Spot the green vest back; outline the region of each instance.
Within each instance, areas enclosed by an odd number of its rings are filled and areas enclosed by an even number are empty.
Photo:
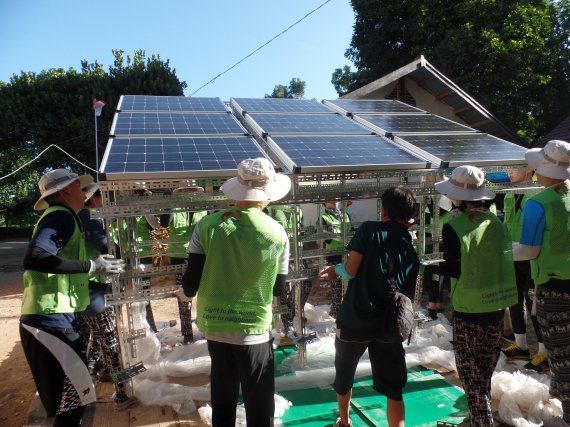
[[[485,313],[500,310],[515,304],[517,300],[517,295],[512,254],[512,244],[506,228],[492,212],[467,211],[448,222],[459,237],[461,254],[461,273],[459,279],[451,278],[451,299],[454,309],[459,312],[472,313]]]
[[[521,204],[519,212],[515,210],[515,193],[506,193],[504,200],[504,206],[503,210],[504,214],[504,222],[509,232],[512,241],[519,242],[521,237],[522,229],[522,208],[528,199],[528,195],[524,195]]]
[[[207,211],[201,211],[199,212],[194,212],[191,221],[189,220],[190,212],[178,212],[173,214],[173,217],[169,225],[169,238],[173,241],[169,243],[169,252],[173,258],[187,258],[186,250],[194,230],[195,226],[203,217],[207,215]]]
[[[332,214],[328,212],[323,212],[321,218],[324,223],[332,228],[332,232],[336,234],[340,234],[342,230],[341,221]],[[333,238],[330,242],[325,245],[327,249],[336,249],[344,247],[344,246],[338,236],[337,238]],[[345,228],[348,230],[350,226],[350,218],[348,214],[344,211],[344,220]]]
[[[542,247],[539,256],[531,261],[531,267],[532,277],[537,285],[543,284],[552,279],[570,279],[570,179],[550,187],[535,195],[531,199],[541,204],[545,211],[545,224]]]
[[[43,273],[36,271],[26,270],[23,275],[24,289],[21,314],[46,314],[80,312],[86,308],[89,303],[88,273],[60,274]],[[74,219],[75,230],[67,243],[58,253],[59,258],[65,259],[88,260],[85,248],[85,242],[78,224]],[[71,215],[66,208],[59,206],[55,206],[47,208],[34,228],[34,235],[40,221],[48,214],[59,210],[67,212]]]
[[[220,332],[250,334],[260,334],[271,330],[273,289],[279,269],[279,260],[285,248],[284,234],[282,226],[257,208],[232,208],[204,217],[199,224],[199,239],[206,256],[206,260],[199,287],[197,303],[197,325],[204,332]]]

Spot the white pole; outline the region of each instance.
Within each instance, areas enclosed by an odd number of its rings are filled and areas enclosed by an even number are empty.
[[[96,182],[99,182],[98,170],[99,166],[98,153],[98,134],[97,117],[97,113],[94,109],[95,132],[95,136],[96,162],[95,168],[96,170]]]

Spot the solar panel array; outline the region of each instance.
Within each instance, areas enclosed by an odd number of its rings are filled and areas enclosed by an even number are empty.
[[[241,115],[246,123],[259,138],[263,138],[272,157],[278,159],[284,168],[294,173],[311,172],[333,172],[353,170],[406,169],[427,168],[427,161],[397,146],[388,139],[372,134],[371,130],[342,115],[324,104],[309,100],[232,98],[230,105],[236,114]]]
[[[524,148],[395,100],[354,100],[348,99],[326,100],[321,103],[315,100],[266,98],[231,98],[231,112],[219,98],[191,98],[179,96],[149,96],[125,95],[120,99],[111,130],[111,134],[100,169],[110,179],[123,179],[127,175],[162,178],[212,175],[233,176],[238,163],[245,158],[264,156],[277,160],[284,169],[292,173],[337,172],[356,170],[400,170],[436,167],[452,167],[467,163],[480,166],[511,164],[524,164]],[[249,135],[247,128],[256,136],[257,141]]]
[[[233,176],[238,163],[245,158],[265,156],[263,151],[245,129],[218,98],[197,98],[175,97],[135,96],[121,96],[110,132],[111,136],[101,164],[100,171],[106,174],[108,180],[124,178],[126,174],[134,177],[159,178],[201,176],[208,175]]]
[[[398,145],[430,161],[432,166],[439,167],[451,167],[463,164],[470,164],[480,166],[485,166],[509,164],[524,164],[524,148],[485,133],[481,133],[469,127],[426,112],[395,100],[339,100],[323,101],[323,103],[348,116],[376,133],[390,138]]]

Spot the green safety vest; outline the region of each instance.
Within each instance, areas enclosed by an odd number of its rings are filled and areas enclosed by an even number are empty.
[[[455,311],[468,313],[484,313],[497,311],[513,305],[518,301],[512,253],[512,244],[505,226],[492,212],[468,211],[447,222],[459,236],[461,259],[461,271],[460,278],[451,278],[451,301]]]
[[[570,179],[550,187],[530,198],[543,206],[545,211],[545,224],[542,247],[538,257],[531,261],[531,271],[534,282],[538,285],[546,283],[551,279],[560,279],[565,280],[570,279]]]
[[[251,334],[260,334],[271,330],[273,289],[279,269],[279,262],[286,245],[283,229],[281,225],[257,208],[247,208],[232,208],[206,216],[199,222],[199,240],[206,256],[205,263],[199,287],[197,302],[197,325],[204,332],[217,332]]]
[[[521,208],[519,211],[515,211],[515,193],[506,193],[504,200],[504,205],[503,209],[504,215],[504,222],[511,236],[511,240],[515,242],[519,242],[521,237],[522,229],[522,208],[528,199],[528,195],[524,195],[521,204]]]
[[[90,301],[88,283],[88,273],[58,274],[44,273],[30,270],[26,270],[23,275],[24,288],[21,314],[46,314],[80,312],[85,310]],[[56,255],[61,259],[88,260],[85,248],[85,242],[79,224],[74,220],[74,232],[65,246]],[[50,206],[43,214],[33,230],[35,235],[39,222],[47,215],[56,211],[70,212],[63,206]]]
[[[207,211],[202,211],[198,212],[194,212],[191,221],[189,221],[190,212],[180,212],[174,213],[171,221],[169,225],[169,239],[178,241],[169,243],[169,252],[173,257],[182,258],[186,258],[186,250],[193,233],[195,226],[201,219],[207,215]]]
[[[341,221],[332,214],[325,211],[321,216],[322,220],[326,225],[331,225],[333,233],[337,234],[337,235],[341,233]],[[333,238],[329,243],[325,243],[325,247],[328,249],[334,249],[343,248],[344,246],[341,240]],[[344,213],[344,221],[345,227],[348,231],[349,227],[350,218],[346,211]]]

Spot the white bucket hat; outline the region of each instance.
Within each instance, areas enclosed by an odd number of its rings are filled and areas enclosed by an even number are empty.
[[[99,189],[99,183],[94,182],[87,185],[83,188],[83,191],[85,195],[85,202],[87,202]]]
[[[495,199],[495,193],[485,187],[485,173],[480,169],[474,166],[468,165],[456,167],[452,172],[451,177],[447,178],[443,181],[436,183],[435,187],[437,191],[452,200],[472,201],[487,200]]]
[[[175,188],[172,193],[178,193],[176,192],[184,193],[203,192],[204,192],[204,188],[200,186],[194,185],[190,185],[192,186],[186,186]]]
[[[530,167],[536,171],[536,173],[548,178],[557,179],[570,179],[570,143],[562,140],[551,140],[542,148],[536,148],[528,150],[525,154],[525,158]]]
[[[89,175],[84,175],[80,176],[65,169],[55,169],[44,174],[38,183],[41,196],[34,205],[34,210],[46,210],[50,205],[43,199],[65,188],[74,182],[78,180],[82,189],[86,187],[89,184],[93,182],[93,177]]]
[[[222,185],[221,190],[227,197],[237,201],[276,201],[284,197],[289,191],[291,187],[291,182],[288,176],[276,173],[273,166],[269,160],[265,158],[257,158],[253,159],[244,159],[238,166],[238,172],[237,176],[228,180]]]

